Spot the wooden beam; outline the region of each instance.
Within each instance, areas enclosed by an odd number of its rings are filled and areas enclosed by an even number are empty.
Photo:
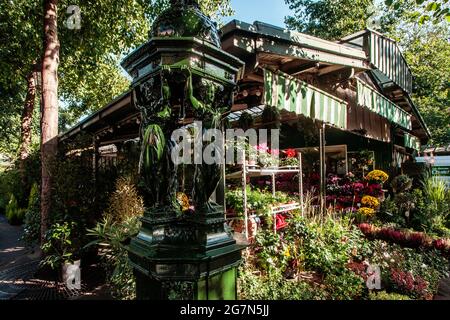
[[[257,82],[264,83],[264,77],[253,73],[249,74],[244,77],[244,79],[249,80],[255,81]]]
[[[322,76],[327,74],[330,73],[340,70],[344,69],[347,67],[340,65],[332,65],[318,70],[318,76]]]

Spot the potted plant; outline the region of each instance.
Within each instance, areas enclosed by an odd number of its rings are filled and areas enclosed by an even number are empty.
[[[284,154],[284,157],[281,159],[280,164],[283,167],[298,167],[299,165],[299,160],[297,156],[297,151],[294,149],[288,149],[281,152]]]
[[[268,168],[278,167],[279,163],[279,161],[278,157],[279,151],[277,150],[270,150],[265,146],[258,146],[257,150],[258,150],[259,154],[258,155],[258,162],[261,167]]]
[[[45,255],[45,259],[41,262],[44,266],[48,266],[54,270],[60,270],[60,275],[61,279],[64,283],[69,285],[69,281],[72,281],[75,274],[79,275],[79,271],[81,262],[81,246],[79,242],[79,237],[75,236],[77,225],[73,222],[65,222],[63,223],[56,223],[47,231],[44,244],[42,246],[42,250]]]

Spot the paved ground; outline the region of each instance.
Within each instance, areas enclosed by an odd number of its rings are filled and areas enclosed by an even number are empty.
[[[102,277],[103,272],[97,265],[87,266],[82,271],[82,284],[80,290],[72,290],[60,281],[59,274],[54,272],[46,273],[39,268],[40,252],[33,252],[25,247],[20,238],[23,232],[23,227],[10,226],[4,216],[0,214],[0,300],[67,300],[71,299],[90,300],[107,300],[112,299]]]
[[[23,227],[11,226],[3,215],[0,215],[0,300],[12,298],[23,290],[23,284],[25,280],[32,276],[38,267],[38,253],[34,253],[27,249],[20,239],[23,232]]]
[[[8,224],[6,218],[2,215],[0,215],[0,272],[3,270],[10,269],[16,266],[35,260],[36,258],[31,251],[26,249],[24,244],[19,240],[23,232],[23,227],[12,226]]]

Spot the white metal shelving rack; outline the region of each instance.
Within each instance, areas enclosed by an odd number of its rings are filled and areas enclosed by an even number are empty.
[[[286,204],[280,204],[271,208],[271,213],[274,218],[274,232],[276,232],[276,227],[275,218],[278,213],[286,212],[300,209],[303,215],[304,202],[303,189],[303,174],[302,153],[298,154],[299,163],[298,167],[294,166],[273,168],[263,168],[256,166],[247,164],[245,152],[244,151],[242,169],[225,176],[227,180],[232,180],[241,179],[243,190],[243,200],[245,231],[245,238],[249,240],[248,229],[248,225],[249,211],[247,207],[247,177],[255,177],[270,176],[272,179],[272,192],[275,197],[276,190],[276,175],[286,173],[299,173],[299,202]]]

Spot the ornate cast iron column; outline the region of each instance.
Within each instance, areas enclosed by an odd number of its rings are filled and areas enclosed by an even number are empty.
[[[176,144],[170,139],[174,130],[191,125],[195,121],[202,121],[202,130],[220,128],[223,114],[231,109],[233,91],[244,63],[222,50],[216,24],[201,12],[196,0],[171,0],[171,7],[156,20],[151,31],[150,40],[132,53],[121,63],[134,80],[132,85],[134,102],[142,116],[141,145],[141,184],[147,208],[140,232],[128,246],[129,256],[136,278],[138,299],[182,299],[207,300],[236,298],[236,267],[240,263],[242,249],[225,229],[223,208],[209,200],[221,177],[221,165],[203,165],[177,166],[171,161],[171,153]]]

